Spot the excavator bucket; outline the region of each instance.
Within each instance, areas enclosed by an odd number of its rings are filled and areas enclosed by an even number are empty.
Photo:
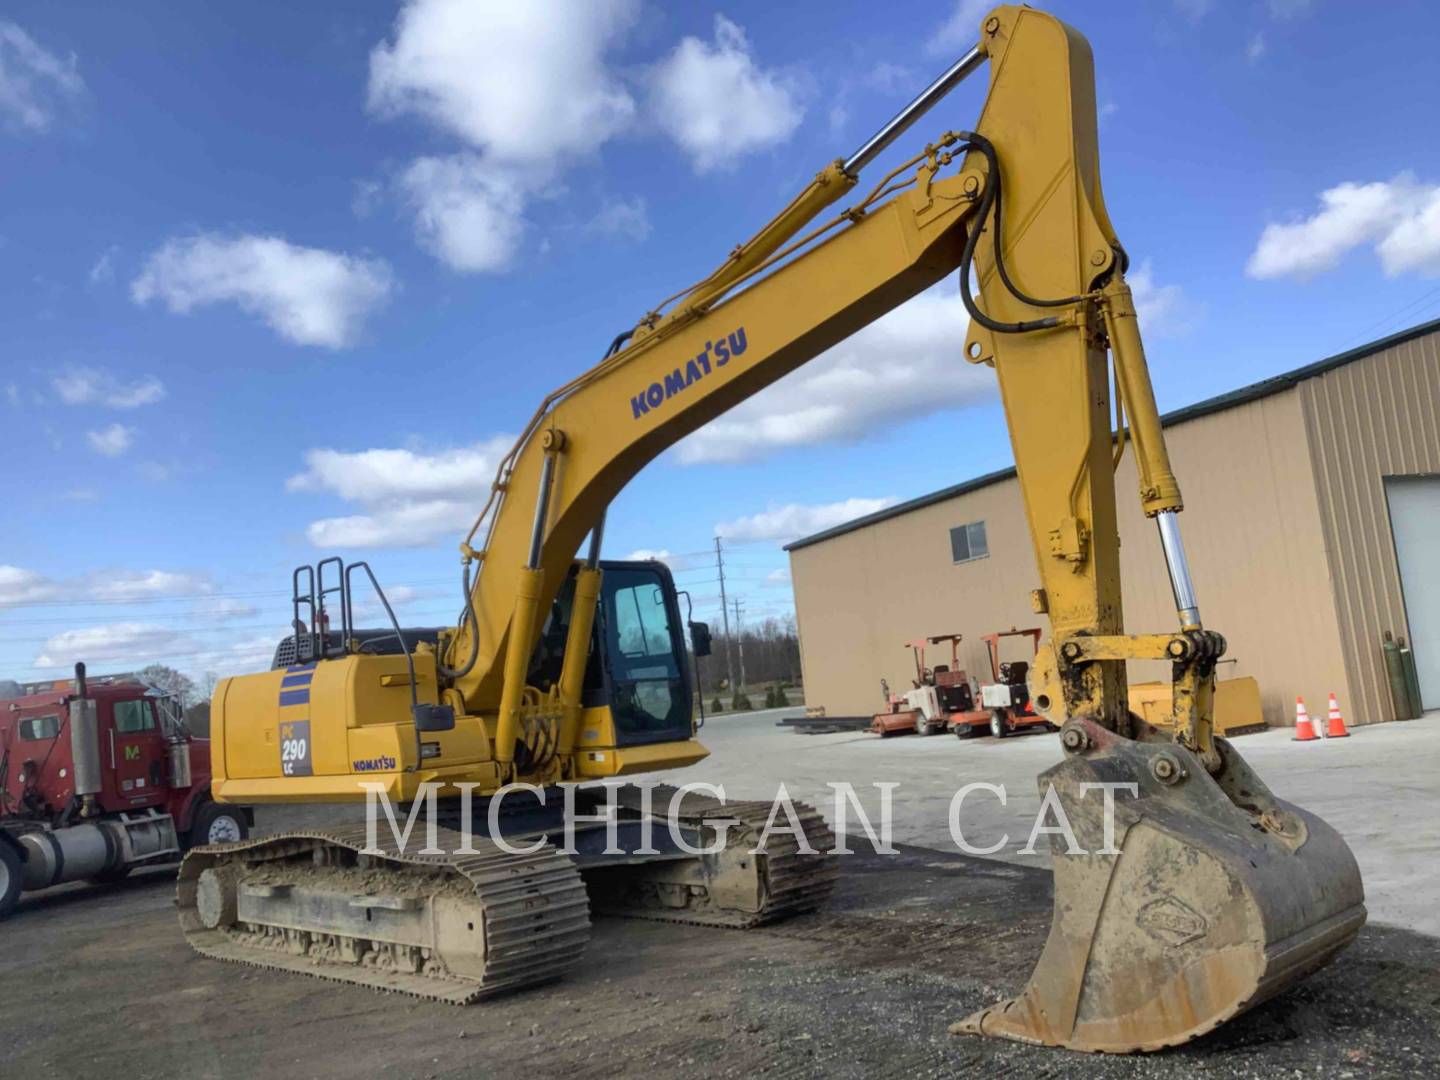
[[[1358,864],[1338,833],[1315,816],[1273,797],[1227,741],[1216,739],[1223,763],[1218,774],[1209,774],[1195,754],[1151,730],[1137,742],[1084,720],[1073,720],[1061,732],[1068,758],[1040,776],[1042,797],[1050,787],[1076,840],[1073,847],[1063,833],[1050,833],[1054,862],[1054,920],[1038,965],[1020,997],[983,1009],[951,1030],[1079,1050],[1118,1053],[1154,1050],[1186,1042],[1291,986],[1324,964],[1355,938],[1366,918]],[[1114,788],[1112,824],[1107,834],[1104,784],[1135,786]]]

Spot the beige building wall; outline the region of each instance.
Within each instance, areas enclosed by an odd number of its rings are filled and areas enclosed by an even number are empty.
[[[1292,389],[1168,427],[1166,436],[1187,503],[1182,520],[1205,623],[1225,634],[1231,646],[1220,676],[1255,675],[1260,683],[1266,719],[1273,724],[1291,723],[1296,693],[1319,705],[1330,689],[1349,699],[1302,404]],[[981,634],[1004,629],[1048,624],[1029,609],[1029,594],[1039,583],[1017,481],[1012,477],[790,552],[808,702],[837,715],[865,715],[881,707],[880,678],[894,689],[908,688],[914,667],[904,643],[916,637],[952,632],[964,633],[961,663],[973,676],[989,678]],[[1165,632],[1177,624],[1155,527],[1139,512],[1133,458],[1128,453],[1117,475],[1127,628],[1133,632]],[[958,565],[950,559],[949,528],[984,519],[990,556]],[[1162,665],[1133,667],[1131,679],[1169,678]],[[948,654],[931,653],[928,663],[948,662]]]
[[[1300,383],[1297,390],[1303,404],[1313,457],[1321,525],[1334,582],[1339,634],[1344,644],[1353,713],[1363,721],[1392,719],[1393,709],[1381,648],[1383,631],[1407,636],[1405,612],[1383,478],[1390,476],[1440,474],[1440,335],[1429,333],[1395,345]],[[1437,536],[1435,557],[1440,558],[1440,540]]]

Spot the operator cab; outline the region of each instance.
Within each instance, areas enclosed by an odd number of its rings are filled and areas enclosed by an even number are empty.
[[[601,561],[602,585],[581,698],[583,708],[610,706],[619,746],[688,739],[691,735],[693,687],[675,585],[669,568],[659,561]],[[527,684],[547,692],[559,680],[573,600],[575,578],[573,572],[551,606],[527,674]],[[696,633],[697,642],[707,638],[708,630]]]
[[[659,561],[601,561],[602,584],[580,702],[584,708],[610,707],[619,747],[684,740],[691,738],[694,688],[675,585],[670,569]],[[353,627],[350,570],[364,565],[338,566],[334,584],[327,583],[326,572],[335,559],[295,570],[294,621],[296,632],[279,641],[271,668],[279,669],[356,652],[379,655],[411,654],[420,642],[438,648],[439,628]],[[575,577],[573,571],[550,607],[528,668],[526,684],[547,692],[559,681],[574,597]],[[689,625],[698,656],[709,655],[709,626],[691,621]],[[325,599],[333,594],[338,598],[342,626],[332,630]]]

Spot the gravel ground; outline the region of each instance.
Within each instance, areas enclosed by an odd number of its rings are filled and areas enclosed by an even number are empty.
[[[0,1021],[5,1076],[349,1077],[359,1073],[419,1077],[564,1075],[569,1078],[640,1074],[714,1076],[936,1076],[983,1071],[986,1076],[1440,1076],[1440,940],[1399,928],[1371,926],[1340,960],[1295,989],[1184,1048],[1146,1057],[1101,1057],[950,1036],[946,1026],[982,1005],[1019,990],[1040,950],[1049,922],[1049,876],[1044,870],[907,846],[896,856],[856,855],[847,859],[837,896],[826,911],[746,933],[614,919],[597,920],[585,968],[562,983],[463,1009],[212,962],[192,954],[181,940],[173,908],[173,873],[157,869],[110,888],[71,887],[28,897],[0,932],[0,977],[9,993]]]

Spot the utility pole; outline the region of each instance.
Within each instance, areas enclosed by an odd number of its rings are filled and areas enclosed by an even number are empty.
[[[717,536],[715,540],[715,547],[723,623],[725,636],[725,647],[728,682],[732,692],[737,688],[735,677],[732,655],[728,605],[726,598],[722,543],[721,538]]]
[[[743,653],[743,621],[742,600],[738,597],[734,599],[737,647],[740,664],[740,682],[739,686],[742,692],[746,689],[746,678]]]

